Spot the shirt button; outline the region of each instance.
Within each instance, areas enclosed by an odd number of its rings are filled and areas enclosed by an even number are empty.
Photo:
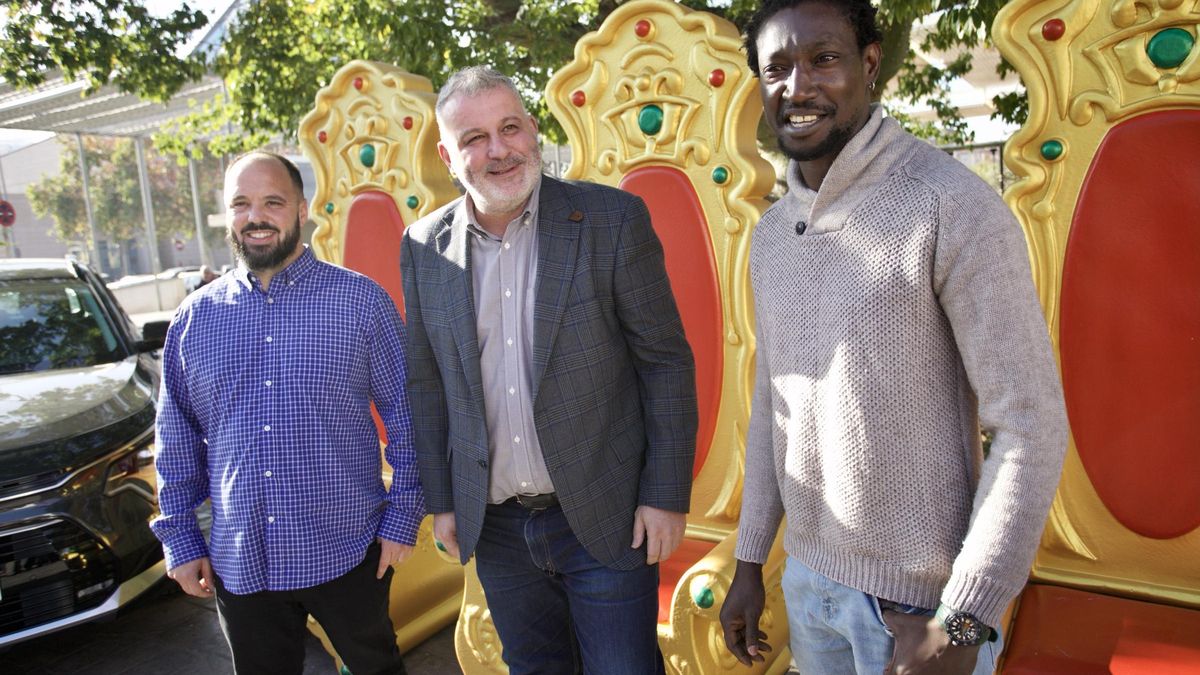
[[[265,342],[270,343],[274,340],[273,339],[270,335],[265,338]]]
[[[293,281],[288,281],[288,286],[294,286],[295,284],[295,282]]]
[[[520,444],[520,438],[519,436],[515,436],[514,439],[514,443],[516,444]]]
[[[520,484],[523,488],[528,486],[528,483],[524,481],[523,480]]]
[[[511,248],[511,243],[507,243],[507,241],[504,245],[504,249],[506,249],[506,250]]]
[[[268,478],[272,476],[273,472],[269,470],[265,470],[263,475]]]
[[[263,430],[263,431],[268,432],[271,430],[271,426],[269,425],[264,425]]]
[[[511,297],[512,293],[511,294],[511,290],[507,289],[505,291],[505,296],[507,297]]]
[[[275,521],[275,517],[273,516],[269,516],[267,519],[268,523],[274,523]]]
[[[506,342],[507,342],[507,345],[511,346],[513,345],[513,341],[510,337]]]
[[[515,393],[515,389],[514,387],[510,387],[508,390],[508,392],[510,395],[514,395]]]
[[[271,387],[272,385],[272,381],[270,380],[268,380],[264,383],[266,387]]]
[[[272,298],[268,298],[267,300],[267,304],[274,304],[274,299]]]

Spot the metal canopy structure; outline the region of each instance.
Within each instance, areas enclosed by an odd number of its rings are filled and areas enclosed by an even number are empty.
[[[223,83],[216,75],[206,75],[199,81],[187,84],[165,104],[142,100],[135,95],[123,93],[109,85],[90,95],[84,95],[86,85],[82,82],[67,82],[57,72],[35,90],[17,90],[7,83],[0,83],[0,128],[6,128],[63,133],[130,137],[154,134],[164,122],[184,115],[191,109],[211,100],[222,91]]]
[[[87,172],[81,138],[83,134],[119,137],[131,137],[135,140],[146,215],[147,245],[152,261],[152,272],[160,271],[155,249],[156,229],[149,201],[149,187],[143,149],[145,139],[160,130],[165,123],[199,108],[223,92],[223,81],[211,73],[194,82],[187,83],[165,103],[147,101],[108,85],[88,94],[85,81],[68,82],[59,71],[47,73],[47,80],[34,90],[18,89],[0,80],[0,128],[50,132],[75,135],[80,147],[80,172],[86,186]],[[228,0],[223,11],[189,47],[188,52],[211,54],[215,52],[245,0]],[[211,256],[204,245],[202,217],[196,192],[195,167],[189,159],[197,235],[204,263],[211,263]],[[87,203],[90,238],[89,258],[99,259],[99,247],[91,206]]]

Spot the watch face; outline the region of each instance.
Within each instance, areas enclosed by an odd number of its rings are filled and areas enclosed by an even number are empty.
[[[953,644],[957,646],[970,646],[978,644],[983,640],[981,625],[971,614],[960,612],[949,617],[946,622],[945,629]]]

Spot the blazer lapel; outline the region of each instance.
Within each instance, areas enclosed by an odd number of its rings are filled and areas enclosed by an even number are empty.
[[[582,212],[573,209],[569,201],[564,183],[543,175],[538,209],[537,272],[534,314],[533,366],[532,379],[533,385],[532,400],[536,401],[542,379],[550,357],[574,274],[580,231],[584,218]]]
[[[442,268],[442,287],[446,292],[443,301],[447,303],[452,330],[469,387],[475,400],[482,400],[482,383],[472,275],[469,251],[469,233],[467,229],[465,199],[453,211],[453,216],[448,220],[449,230],[448,235],[449,239],[444,255],[446,263]]]

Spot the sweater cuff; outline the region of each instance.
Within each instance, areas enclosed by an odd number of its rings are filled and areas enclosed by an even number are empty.
[[[994,629],[998,628],[1004,612],[1007,607],[1020,591],[1005,587],[987,578],[968,574],[954,574],[943,590],[940,602],[958,611],[968,612],[988,626]]]
[[[735,558],[743,561],[760,564],[765,564],[777,534],[777,530],[760,530],[753,528],[744,527],[739,529],[737,537],[737,543],[735,549]]]

